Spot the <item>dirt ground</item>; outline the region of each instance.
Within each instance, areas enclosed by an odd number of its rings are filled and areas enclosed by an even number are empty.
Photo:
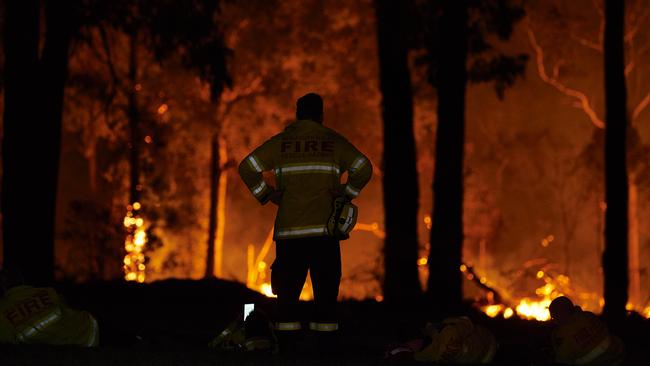
[[[56,286],[73,308],[88,310],[96,316],[100,326],[100,348],[85,349],[70,347],[20,346],[0,346],[0,365],[266,365],[363,365],[410,364],[406,362],[384,361],[383,355],[389,345],[419,336],[421,327],[432,314],[415,304],[408,312],[392,310],[384,304],[371,301],[348,301],[340,303],[341,325],[341,353],[335,357],[324,357],[312,352],[315,341],[309,334],[305,335],[302,352],[291,357],[259,353],[246,353],[209,349],[207,343],[241,313],[243,303],[255,302],[257,308],[270,313],[273,307],[273,301],[236,283],[215,280],[201,281],[169,280],[146,285],[111,282],[78,285],[61,283]],[[493,331],[499,342],[499,350],[493,365],[545,365],[544,349],[548,347],[550,324],[516,319],[492,319],[469,308],[464,313]],[[628,353],[626,365],[650,365],[650,321],[637,317],[633,317],[613,331],[624,339]],[[302,313],[307,321],[311,303],[303,303]]]

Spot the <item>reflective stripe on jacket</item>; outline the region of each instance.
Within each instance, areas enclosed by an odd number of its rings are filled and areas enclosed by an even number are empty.
[[[319,123],[309,120],[299,120],[289,125],[282,133],[271,138],[242,160],[239,166],[239,174],[253,195],[264,205],[274,189],[263,179],[262,172],[271,171],[275,174],[276,188],[283,192],[275,223],[274,239],[285,239],[327,235],[327,220],[332,212],[333,196],[332,191],[341,189],[350,199],[356,198],[370,179],[372,172],[372,166],[368,158],[360,152],[342,136]],[[340,187],[341,174],[348,172],[348,180],[344,187]]]

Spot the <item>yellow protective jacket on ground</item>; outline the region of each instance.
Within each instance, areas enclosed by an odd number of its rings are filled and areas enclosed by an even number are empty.
[[[332,212],[334,195],[333,191],[341,189],[340,185],[341,175],[348,171],[348,180],[342,190],[350,199],[356,198],[370,179],[372,172],[372,166],[368,158],[361,153],[341,135],[319,123],[309,120],[298,120],[287,127],[284,131],[268,140],[245,158],[239,165],[239,174],[254,196],[263,204],[267,202],[273,190],[263,178],[262,172],[273,170],[277,188],[283,193],[276,218],[274,236],[276,240],[328,235],[327,222]]]
[[[444,328],[439,332],[433,327],[428,327],[428,332],[433,342],[421,350],[415,353],[414,357],[416,361],[425,362],[438,362],[458,364],[477,364],[490,363],[494,357],[497,349],[497,343],[495,338],[490,331],[483,327],[472,323],[471,320],[465,317],[455,317],[444,319],[443,324]]]
[[[52,288],[37,288],[29,286],[18,286],[7,291],[4,297],[0,299],[0,343],[7,343],[48,344],[53,345],[76,345],[89,347],[98,345],[99,336],[97,323],[91,315],[84,311],[76,311],[67,307]]]
[[[621,363],[625,353],[623,344],[620,339],[610,334],[606,326],[591,312],[583,311],[578,307],[565,324],[559,326],[552,332],[552,339],[556,362],[569,365],[609,366],[613,366]]]

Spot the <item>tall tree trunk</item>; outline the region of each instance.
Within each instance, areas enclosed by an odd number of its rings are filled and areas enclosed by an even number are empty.
[[[210,196],[209,219],[207,250],[206,267],[205,278],[209,278],[214,277],[215,255],[215,244],[218,221],[217,220],[218,193],[219,189],[220,163],[219,150],[219,141],[218,134],[215,133],[212,138],[211,145],[210,179]]]
[[[51,283],[54,278],[54,257],[55,211],[59,164],[64,87],[67,75],[68,53],[72,29],[71,4],[51,1],[45,1],[45,17],[46,31],[41,61],[38,57],[39,42],[40,2],[35,0],[7,2],[5,37],[6,76],[3,155],[3,173],[2,206],[3,216],[4,262],[21,270],[28,283],[38,285]]]
[[[644,300],[641,293],[641,277],[639,257],[640,253],[639,221],[638,218],[638,188],[635,182],[636,175],[632,174],[629,178],[629,242],[628,246],[629,250],[628,254],[629,276],[629,302],[638,307],[643,305]]]
[[[439,55],[439,63],[437,84],[438,98],[438,123],[436,141],[436,151],[433,190],[434,200],[430,237],[431,249],[429,256],[428,296],[438,311],[451,312],[457,311],[462,303],[462,281],[460,268],[462,257],[463,231],[463,160],[465,121],[465,94],[467,78],[466,72],[468,21],[466,0],[443,1],[443,13],[441,19],[441,49],[446,51]]]
[[[137,100],[137,88],[138,84],[137,77],[137,31],[130,35],[129,68],[128,73],[129,85],[127,114],[130,131],[129,161],[130,167],[130,204],[140,201],[142,187],[140,184],[140,150],[141,138],[138,107]]]
[[[626,88],[624,70],[624,2],[619,0],[606,0],[604,48],[606,110],[605,145],[605,198],[607,205],[605,216],[605,250],[603,254],[604,284],[604,295],[605,301],[604,314],[610,322],[616,323],[625,317],[628,292],[628,181],[626,163],[626,135],[627,125]]]
[[[380,86],[382,93],[382,111],[384,135],[383,170],[383,192],[386,236],[384,247],[385,273],[383,288],[385,301],[396,304],[406,304],[420,296],[421,291],[417,267],[418,248],[417,225],[418,201],[419,197],[416,164],[415,142],[413,130],[413,108],[411,84],[408,63],[408,52],[405,26],[408,19],[405,1],[375,0],[380,77]]]
[[[36,186],[35,179],[40,173],[37,167],[38,146],[31,143],[31,139],[38,131],[36,111],[38,83],[39,0],[6,1],[4,46],[5,52],[5,94],[3,148],[3,180],[2,195],[4,258],[4,265],[20,269],[29,282],[40,282],[41,270],[34,266],[33,257],[29,254],[40,252],[45,243],[41,241],[42,228],[34,225],[43,225],[40,215],[35,223],[32,214],[40,214],[40,204],[37,198],[39,191]],[[26,233],[39,235],[26,241]]]
[[[42,142],[42,155],[46,160],[43,164],[44,176],[40,183],[43,188],[43,199],[41,208],[43,213],[44,246],[38,256],[35,266],[43,270],[43,281],[48,282],[53,280],[55,260],[54,255],[56,200],[58,188],[59,165],[62,134],[62,122],[64,99],[64,90],[68,72],[68,56],[73,28],[72,20],[73,7],[70,1],[61,2],[53,0],[45,0],[45,12],[47,28],[41,62],[40,77],[42,82],[40,104],[40,120],[43,125],[41,130]]]

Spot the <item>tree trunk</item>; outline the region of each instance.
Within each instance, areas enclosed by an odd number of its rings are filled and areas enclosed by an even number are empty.
[[[635,180],[635,176],[631,175],[629,182],[629,246],[629,258],[628,262],[629,268],[629,302],[633,305],[642,309],[643,302],[644,300],[641,293],[641,277],[639,257],[640,253],[639,221],[638,218],[638,189]]]
[[[38,131],[36,110],[33,106],[39,102],[35,92],[38,87],[39,5],[39,0],[6,1],[4,46],[5,54],[5,92],[3,147],[3,180],[2,195],[4,259],[4,265],[20,269],[28,282],[39,281],[42,274],[40,269],[34,266],[30,253],[39,253],[45,245],[41,236],[43,223],[40,216],[35,223],[32,214],[39,214],[38,191],[35,178],[42,172],[36,168],[39,146],[31,144],[32,133]],[[39,235],[26,241],[26,233]]]
[[[42,164],[45,175],[40,182],[43,192],[43,203],[41,207],[43,214],[44,246],[38,256],[40,258],[34,265],[43,270],[43,279],[47,282],[53,280],[55,259],[54,254],[56,199],[58,188],[59,165],[62,134],[62,122],[64,99],[64,90],[68,72],[68,55],[73,29],[71,15],[73,10],[70,2],[63,2],[48,0],[45,4],[45,11],[47,30],[42,56],[40,72],[41,83],[40,120],[44,124],[41,130],[43,148],[42,157],[47,160]]]
[[[628,293],[628,181],[626,163],[626,132],[627,128],[626,89],[624,71],[624,2],[617,0],[606,0],[604,48],[606,110],[605,145],[605,198],[607,205],[605,216],[605,250],[603,254],[605,317],[613,324],[625,318]]]
[[[128,103],[127,112],[130,131],[129,161],[130,169],[130,204],[140,201],[142,187],[140,184],[140,164],[139,160],[140,154],[140,143],[141,138],[138,107],[137,100],[137,66],[137,32],[133,32],[129,38],[130,42],[129,65],[128,75],[129,81]]]
[[[419,192],[416,165],[415,140],[413,130],[413,108],[411,84],[408,63],[408,52],[405,25],[408,20],[405,1],[375,0],[380,74],[380,86],[382,93],[382,111],[384,134],[383,170],[383,192],[386,236],[384,248],[385,274],[383,286],[384,298],[387,302],[398,304],[407,304],[421,295],[421,290],[418,275],[417,262],[418,254],[417,221]]]
[[[434,200],[430,238],[431,248],[429,259],[428,297],[436,310],[450,313],[457,312],[462,302],[462,281],[460,269],[462,257],[463,230],[463,161],[465,118],[465,93],[467,78],[466,64],[467,54],[467,4],[465,0],[443,2],[443,13],[441,19],[441,49],[446,51],[439,55],[439,64],[437,84],[438,98],[438,125],[436,139],[436,151],[433,188]]]
[[[209,278],[214,277],[215,255],[215,244],[217,228],[217,214],[218,198],[219,184],[220,168],[219,145],[218,135],[214,134],[212,138],[211,145],[210,179],[210,196],[209,219],[206,266],[205,278]]]
[[[39,42],[40,2],[35,0],[7,2],[5,37],[6,79],[3,154],[3,173],[2,206],[3,216],[4,262],[21,270],[27,282],[36,285],[50,284],[54,278],[54,260],[55,210],[58,179],[64,88],[67,72],[69,47],[73,24],[70,4],[50,1],[45,1],[45,23],[47,27],[41,61],[38,57]]]

